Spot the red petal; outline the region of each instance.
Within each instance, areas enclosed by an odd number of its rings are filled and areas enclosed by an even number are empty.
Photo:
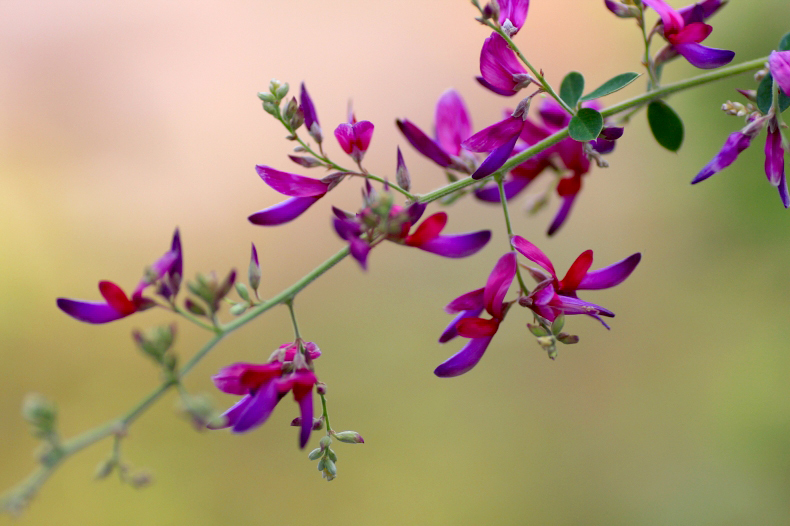
[[[562,292],[568,292],[575,291],[578,287],[580,283],[587,273],[593,262],[593,250],[587,250],[579,255],[573,263],[564,277],[561,281],[559,290]]]
[[[437,237],[445,226],[447,221],[447,214],[444,212],[440,212],[425,219],[416,229],[414,233],[407,237],[405,241],[408,246],[419,246]]]
[[[500,322],[495,319],[484,319],[476,317],[462,318],[456,325],[456,330],[460,336],[468,338],[479,338],[492,336],[496,333]]]
[[[137,308],[134,303],[130,300],[119,286],[109,281],[101,281],[99,284],[100,293],[111,307],[120,313],[127,315],[136,312]]]

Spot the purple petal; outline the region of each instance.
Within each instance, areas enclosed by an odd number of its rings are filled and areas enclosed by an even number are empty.
[[[441,377],[454,377],[465,373],[472,369],[481,359],[491,341],[493,336],[471,339],[461,350],[437,367],[434,372],[435,375]]]
[[[525,177],[514,177],[503,183],[506,200],[510,200],[527,187],[534,179]],[[498,186],[494,183],[475,190],[474,194],[477,199],[487,202],[500,202],[500,195]]]
[[[210,429],[220,429],[234,426],[238,420],[241,414],[245,412],[252,400],[252,396],[246,395],[227,410],[222,415],[225,424],[220,425],[206,425]]]
[[[706,47],[698,43],[691,42],[689,43],[674,44],[673,47],[690,63],[694,66],[701,69],[712,69],[720,67],[729,63],[733,60],[735,53],[729,50],[724,50]]]
[[[556,273],[552,263],[546,255],[536,246],[521,236],[515,235],[511,241],[513,247],[528,259],[536,263],[546,270],[550,272],[552,278],[556,279]]]
[[[479,84],[491,91],[497,94],[504,96],[514,96],[517,92],[512,89],[502,89],[495,86],[487,81],[481,76],[474,77]]]
[[[769,68],[774,81],[778,84],[780,88],[786,95],[790,96],[790,51],[772,51],[769,58]]]
[[[449,89],[440,96],[435,112],[435,127],[437,143],[445,152],[455,156],[459,155],[462,142],[471,135],[472,126],[469,114],[462,98],[456,90]]]
[[[745,134],[741,131],[737,131],[729,135],[722,148],[714,157],[699,173],[692,181],[691,184],[699,183],[732,164],[740,153],[748,147],[752,139],[750,135]]]
[[[503,255],[498,261],[491,273],[484,288],[484,302],[486,309],[493,318],[501,320],[503,317],[503,301],[512,282],[515,276],[517,267],[517,260],[516,253],[511,251]]]
[[[300,408],[301,426],[299,440],[299,447],[304,448],[308,441],[312,430],[314,409],[313,404],[312,390],[311,390],[300,399],[299,398],[298,403]]]
[[[473,290],[458,297],[453,300],[445,307],[445,311],[450,314],[465,311],[474,311],[479,309],[481,312],[484,305],[484,289],[482,286],[481,288]]]
[[[505,163],[509,157],[519,138],[518,132],[510,140],[491,152],[472,175],[472,179],[479,180],[499,170]]]
[[[440,166],[445,167],[450,166],[453,162],[449,154],[444,151],[440,145],[435,142],[417,127],[409,121],[405,119],[403,120],[396,120],[396,124],[406,138],[416,150],[433,161]]]
[[[591,315],[595,314],[610,317],[614,317],[614,313],[598,305],[578,299],[579,298],[561,295],[557,295],[551,305],[552,307],[557,308],[570,315],[573,314],[586,314]]]
[[[439,339],[439,343],[445,343],[458,336],[457,325],[462,319],[473,317],[477,317],[483,312],[482,301],[482,294],[483,290],[481,287],[480,292],[480,299],[481,307],[474,309],[461,311],[446,328],[441,335]]]
[[[232,425],[232,431],[238,433],[247,431],[265,422],[271,414],[279,401],[280,397],[276,388],[276,382],[272,381],[264,385],[253,395],[250,401]]]
[[[493,33],[485,41],[482,47],[480,57],[480,71],[483,78],[489,84],[501,90],[507,90],[516,91],[517,83],[514,79],[514,75],[526,74],[526,70],[520,63],[514,52],[510,49],[506,41],[497,33]]]
[[[250,215],[247,219],[254,224],[264,226],[273,226],[286,223],[294,219],[300,215],[321,198],[323,196],[315,196],[313,197],[294,197],[278,204]]]
[[[539,109],[539,114],[545,123],[555,128],[562,128],[568,125],[571,117],[562,107],[562,106],[553,99],[548,98],[544,100]]]
[[[559,209],[547,231],[547,235],[551,236],[559,230],[559,229],[564,223],[568,216],[578,194],[573,194],[562,197],[562,202]]]
[[[304,116],[304,123],[308,130],[311,130],[314,124],[320,126],[314,105],[304,83],[301,83],[300,104],[300,108]]]
[[[261,165],[257,165],[256,170],[263,181],[275,190],[285,195],[293,197],[304,197],[323,196],[327,191],[328,185],[320,180],[285,172],[279,171],[267,166]]]
[[[333,220],[333,225],[339,237],[344,240],[349,240],[357,238],[361,235],[362,231],[360,224],[355,221],[348,219],[340,219],[336,217]]]
[[[788,191],[788,187],[785,175],[783,171],[778,187],[778,190],[783,204],[785,208],[790,208],[790,194]]]
[[[524,126],[524,121],[520,118],[510,116],[496,123],[481,130],[467,139],[462,143],[462,147],[467,150],[474,152],[491,152],[512,140],[513,136],[518,136]]]
[[[641,260],[641,253],[636,253],[618,262],[608,266],[588,272],[576,288],[579,290],[598,290],[613,287],[619,284],[627,278],[633,271]]]
[[[487,230],[470,233],[454,235],[440,235],[432,239],[421,244],[417,248],[422,250],[446,257],[455,258],[460,258],[472,255],[480,250],[487,244],[491,237],[491,232]]]
[[[704,1],[679,9],[678,12],[683,18],[685,24],[703,21],[710,17],[726,4],[728,0],[704,0]],[[702,20],[696,18],[701,15]]]
[[[372,247],[365,241],[359,238],[351,238],[349,242],[350,253],[360,265],[363,270],[367,270],[367,257]]]
[[[643,3],[648,6],[653,8],[659,15],[661,17],[665,33],[672,33],[678,31],[684,27],[684,22],[681,15],[662,0],[643,0]]]
[[[516,34],[525,22],[527,16],[529,5],[529,0],[499,0],[500,10],[500,14],[499,21],[500,25],[504,25],[507,19],[509,20],[516,30],[512,34]]]
[[[106,323],[123,318],[128,315],[117,311],[105,302],[97,302],[83,301],[64,298],[57,298],[57,305],[63,312],[80,321],[96,324]]]
[[[765,171],[769,181],[775,186],[778,186],[784,173],[784,149],[782,143],[782,135],[779,129],[778,124],[774,125],[769,125],[765,148]]]

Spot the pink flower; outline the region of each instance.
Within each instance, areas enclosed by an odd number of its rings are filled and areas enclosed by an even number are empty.
[[[253,224],[265,226],[275,226],[291,221],[300,215],[314,204],[340,181],[336,178],[327,178],[320,180],[276,170],[268,166],[258,165],[256,170],[263,181],[275,190],[292,198],[250,215],[247,219]]]
[[[354,159],[358,163],[361,161],[370,143],[374,129],[374,125],[368,121],[361,121],[350,123],[342,123],[335,129],[334,133],[342,149]]]

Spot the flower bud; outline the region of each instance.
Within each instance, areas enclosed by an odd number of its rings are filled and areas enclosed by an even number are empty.
[[[323,454],[323,452],[321,448],[316,448],[309,453],[308,458],[313,461],[318,460]]]
[[[206,311],[202,307],[190,299],[186,299],[185,304],[185,308],[190,312],[198,316],[206,316]]]
[[[236,291],[241,298],[247,302],[252,302],[246,285],[241,282],[236,282],[235,287]]]
[[[129,478],[128,481],[131,486],[136,489],[140,489],[149,485],[154,481],[151,474],[147,472],[138,472]]]
[[[32,431],[35,436],[42,438],[54,432],[57,419],[57,408],[52,402],[39,393],[29,393],[24,399],[22,407],[22,415],[33,427]]]
[[[327,387],[325,383],[321,382],[320,382],[316,384],[316,390],[319,395],[326,395],[327,391]]]
[[[328,475],[329,475],[333,478],[337,475],[337,471],[335,463],[330,459],[325,457],[324,462],[324,467],[323,469],[327,471]]]
[[[338,457],[337,456],[335,452],[330,448],[328,448],[326,454],[327,458],[331,460],[333,462],[337,462]]]
[[[405,190],[409,190],[411,186],[410,175],[408,170],[405,164],[402,154],[399,147],[397,149],[397,160],[396,177],[396,181],[399,186]]]
[[[323,437],[322,437],[319,443],[321,449],[325,449],[329,447],[330,444],[331,446],[332,441],[331,437],[327,435]]]
[[[249,306],[249,304],[245,302],[241,302],[239,303],[233,304],[229,310],[230,313],[235,316],[238,316],[244,313]]]
[[[354,431],[344,431],[340,432],[334,433],[334,437],[338,440],[345,443],[351,443],[353,444],[364,443],[364,439],[362,438],[360,434]]]
[[[552,334],[557,335],[561,332],[564,326],[565,322],[565,314],[560,314],[554,321],[551,326]]]
[[[528,329],[534,336],[539,337],[547,336],[549,334],[548,333],[542,326],[538,325],[533,325],[528,323],[527,325]]]
[[[251,256],[248,273],[248,279],[250,286],[253,290],[257,291],[260,283],[261,273],[261,268],[258,259],[257,251],[255,245],[252,243]]]
[[[112,473],[116,466],[116,462],[114,458],[109,458],[99,463],[95,470],[94,475],[94,479],[99,480],[107,477]]]
[[[134,330],[132,334],[133,338],[141,351],[160,364],[165,354],[171,347],[175,338],[176,330],[175,323],[168,326],[160,326],[149,329],[144,332]]]
[[[557,340],[564,344],[573,344],[578,343],[579,339],[578,335],[572,335],[562,332],[557,335]]]
[[[265,101],[267,102],[263,102],[263,109],[268,113],[274,116],[276,116],[278,111],[278,107],[276,103]]]

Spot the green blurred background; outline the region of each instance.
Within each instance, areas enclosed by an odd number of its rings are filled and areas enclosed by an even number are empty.
[[[514,310],[477,368],[458,379],[437,379],[431,370],[461,346],[455,342],[440,347],[435,340],[450,318],[441,309],[450,299],[482,283],[506,244],[499,210],[466,201],[451,209],[450,232],[494,228],[492,245],[471,259],[449,260],[393,245],[374,250],[367,274],[347,260],[300,295],[297,304],[303,334],[324,350],[317,373],[329,386],[330,413],[335,428],[359,430],[366,445],[337,444],[339,478],[328,485],[296,445],[295,404],[285,399],[266,426],[238,437],[222,431],[198,433],[175,413],[176,397],[170,394],[132,427],[122,450],[131,465],[152,470],[156,484],[139,492],[112,479],[92,481],[93,469],[111,450],[107,440],[72,458],[51,478],[19,523],[32,525],[397,524],[790,524],[790,370],[788,284],[790,219],[762,171],[762,137],[727,171],[693,188],[688,182],[742,122],[719,111],[720,104],[754,82],[746,75],[669,99],[686,122],[686,143],[677,155],[663,150],[650,139],[643,114],[634,119],[605,170],[595,168],[568,223],[553,240],[543,234],[557,205],[531,218],[515,203],[515,230],[547,251],[562,272],[583,249],[594,248],[598,267],[640,250],[644,261],[625,285],[585,296],[617,312],[609,332],[592,319],[571,318],[568,328],[582,338],[551,362],[525,331],[526,312]],[[342,156],[330,135],[352,97],[357,116],[377,124],[366,166],[376,173],[394,174],[396,143],[402,147],[418,193],[441,185],[442,172],[420,156],[396,133],[394,118],[405,117],[430,130],[435,99],[449,86],[462,91],[478,129],[495,121],[508,101],[486,93],[474,83],[480,46],[486,35],[468,2],[444,0],[386,2],[298,0],[288,2],[0,1],[0,221],[3,243],[0,255],[0,371],[0,491],[17,483],[33,468],[36,445],[18,411],[25,394],[34,390],[58,401],[62,432],[68,437],[122,413],[159,383],[158,371],[132,346],[130,331],[170,319],[154,312],[95,327],[73,321],[55,308],[56,296],[98,299],[97,281],[109,278],[130,291],[143,268],[166,250],[175,225],[181,228],[187,278],[199,271],[246,269],[250,241],[257,243],[264,271],[263,294],[275,294],[342,246],[327,222],[329,203],[321,202],[298,221],[273,230],[251,226],[245,216],[283,199],[257,179],[255,163],[301,172],[285,157],[291,146],[255,96],[273,77],[310,87],[332,154]],[[590,88],[623,71],[639,71],[640,37],[632,22],[616,19],[597,1],[535,1],[517,43],[554,84],[570,69],[584,72]],[[734,2],[714,19],[715,32],[705,44],[736,50],[738,60],[766,55],[790,27],[786,0]],[[209,376],[233,361],[261,361],[292,336],[286,311],[280,307],[227,339],[186,380],[193,393],[210,392],[221,409],[235,398],[215,392]],[[188,357],[208,336],[181,322],[177,351]],[[356,209],[359,190],[351,183],[332,193],[332,204]],[[678,61],[665,69],[666,81],[697,73]]]

